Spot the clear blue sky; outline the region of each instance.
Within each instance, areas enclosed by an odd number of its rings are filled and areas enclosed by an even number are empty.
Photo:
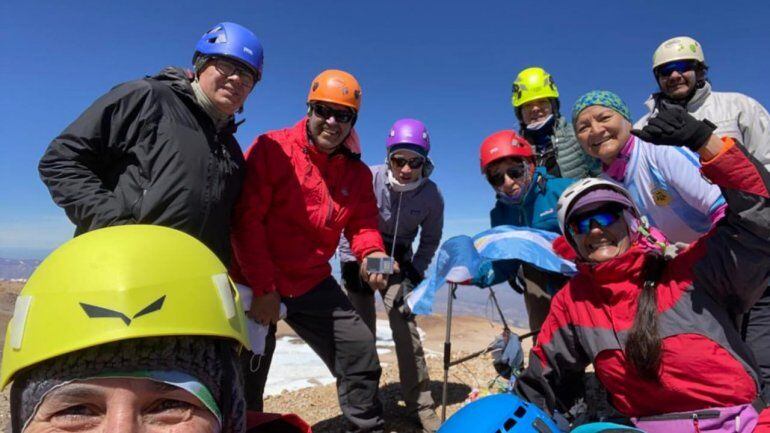
[[[446,235],[476,232],[486,227],[494,195],[479,173],[477,149],[484,137],[497,130],[516,126],[510,102],[511,83],[518,70],[540,64],[554,75],[562,97],[562,112],[567,115],[574,100],[589,89],[604,88],[618,92],[630,106],[634,119],[644,114],[642,103],[655,86],[650,70],[651,54],[660,41],[682,34],[696,37],[704,47],[712,81],[716,90],[744,92],[770,107],[770,26],[770,6],[766,2],[716,1],[624,1],[540,2],[512,0],[494,1],[294,1],[97,1],[2,2],[0,16],[3,53],[0,68],[3,95],[0,104],[0,257],[39,257],[71,236],[72,228],[61,210],[53,204],[37,173],[37,163],[48,143],[97,97],[118,83],[151,74],[168,65],[189,66],[195,42],[206,29],[223,20],[234,21],[253,29],[265,45],[264,79],[249,98],[244,115],[247,120],[236,135],[245,149],[259,133],[292,124],[303,115],[308,82],[324,68],[342,68],[356,75],[363,86],[363,104],[357,128],[362,138],[365,162],[373,164],[384,160],[384,139],[391,123],[402,116],[425,120],[431,132],[436,169],[433,178],[443,190],[446,201]]]

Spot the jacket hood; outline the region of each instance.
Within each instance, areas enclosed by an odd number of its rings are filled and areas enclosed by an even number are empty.
[[[167,84],[177,93],[185,95],[194,99],[194,94],[192,89],[191,82],[194,78],[193,72],[182,68],[169,66],[164,68],[155,75],[148,77],[155,80],[163,82]]]
[[[155,75],[147,77],[163,83],[167,85],[181,98],[188,100],[202,111],[206,111],[198,104],[191,83],[195,76],[191,70],[170,66],[164,68]],[[219,131],[228,134],[234,134],[238,126],[246,120],[242,119],[236,123],[232,115],[229,121],[219,128]],[[211,119],[207,113],[206,118]]]

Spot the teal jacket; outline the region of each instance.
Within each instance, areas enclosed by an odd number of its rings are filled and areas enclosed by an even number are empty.
[[[560,232],[557,217],[556,207],[560,196],[575,180],[570,178],[558,178],[547,174],[545,167],[537,167],[534,174],[531,187],[520,204],[511,204],[499,195],[495,207],[490,211],[491,226],[510,225],[531,227],[558,233]]]

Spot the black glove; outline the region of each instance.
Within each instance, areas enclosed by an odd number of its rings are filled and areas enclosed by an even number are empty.
[[[422,282],[424,278],[423,274],[418,271],[411,261],[404,261],[399,263],[401,270],[402,275],[403,273],[404,278],[409,279],[414,286],[418,285]]]
[[[640,130],[635,129],[630,132],[645,141],[656,144],[680,146],[685,146],[695,152],[706,144],[716,127],[713,123],[706,119],[700,121],[691,116],[683,107],[663,101],[656,116],[649,119],[648,124]]]

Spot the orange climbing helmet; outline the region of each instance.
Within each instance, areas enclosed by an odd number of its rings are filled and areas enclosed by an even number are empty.
[[[358,82],[354,76],[344,71],[338,70],[330,69],[322,72],[313,80],[307,98],[307,102],[318,101],[334,103],[346,106],[351,108],[358,112],[361,104],[361,88]]]

